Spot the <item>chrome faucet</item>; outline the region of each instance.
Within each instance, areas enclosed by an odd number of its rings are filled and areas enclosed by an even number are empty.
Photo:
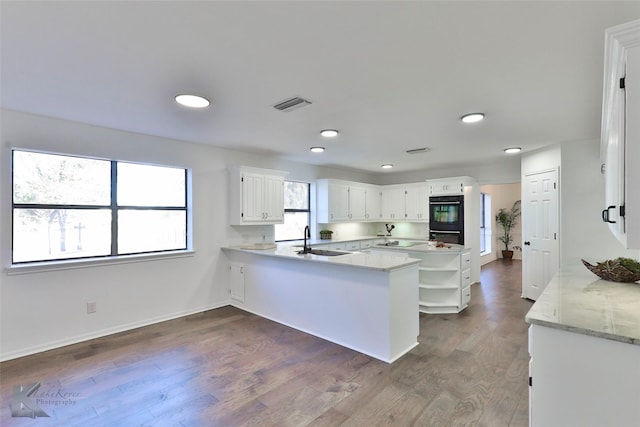
[[[308,245],[306,240],[311,238],[309,226],[307,225],[304,230],[304,245],[303,250],[298,252],[298,254],[306,254],[310,253],[312,249],[311,250],[310,244]]]

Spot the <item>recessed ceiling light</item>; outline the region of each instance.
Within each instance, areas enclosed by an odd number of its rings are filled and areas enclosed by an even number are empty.
[[[389,169],[393,168],[393,165],[391,164],[385,164],[381,165],[381,168],[384,169]]]
[[[462,122],[467,123],[473,123],[478,122],[484,119],[484,114],[482,113],[471,113],[465,115],[461,117]]]
[[[210,101],[203,97],[195,95],[185,94],[180,94],[175,97],[176,102],[184,106],[192,108],[204,108],[210,105]]]
[[[338,131],[333,129],[325,129],[320,132],[320,134],[324,137],[330,138],[335,137],[338,135]]]
[[[320,153],[325,151],[325,148],[323,147],[311,147],[310,150],[311,152],[316,153]]]
[[[504,152],[507,154],[511,154],[518,153],[522,150],[521,149],[520,147],[512,147],[504,149]]]

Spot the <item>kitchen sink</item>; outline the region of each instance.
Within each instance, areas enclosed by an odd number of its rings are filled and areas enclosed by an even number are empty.
[[[341,251],[337,251],[318,249],[310,249],[312,250],[308,253],[315,255],[330,256],[337,256],[350,254],[350,252]],[[298,252],[299,255],[305,255],[301,252]]]

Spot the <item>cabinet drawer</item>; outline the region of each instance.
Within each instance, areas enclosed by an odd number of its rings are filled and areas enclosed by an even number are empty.
[[[471,256],[470,252],[466,252],[461,254],[461,260],[460,258],[461,266],[461,270],[464,270],[471,267]]]
[[[468,268],[464,270],[463,270],[461,274],[461,287],[463,288],[468,287],[471,283],[471,276],[470,269]]]
[[[346,242],[345,245],[346,246],[346,250],[360,250],[361,246],[359,241],[354,241],[356,242]]]
[[[463,306],[467,305],[470,301],[471,297],[471,288],[470,286],[466,286],[462,291],[461,298],[461,305]]]
[[[360,244],[360,249],[367,249],[372,247],[373,245],[373,241],[371,240],[367,241],[361,241]]]

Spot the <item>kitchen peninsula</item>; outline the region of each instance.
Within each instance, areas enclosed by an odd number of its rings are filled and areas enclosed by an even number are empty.
[[[222,248],[230,263],[231,305],[344,346],[389,363],[393,362],[416,346],[419,331],[418,292],[418,264],[420,260],[397,256],[393,254],[344,253],[336,256],[298,254],[299,247],[282,246],[268,249],[243,249],[239,247]]]

